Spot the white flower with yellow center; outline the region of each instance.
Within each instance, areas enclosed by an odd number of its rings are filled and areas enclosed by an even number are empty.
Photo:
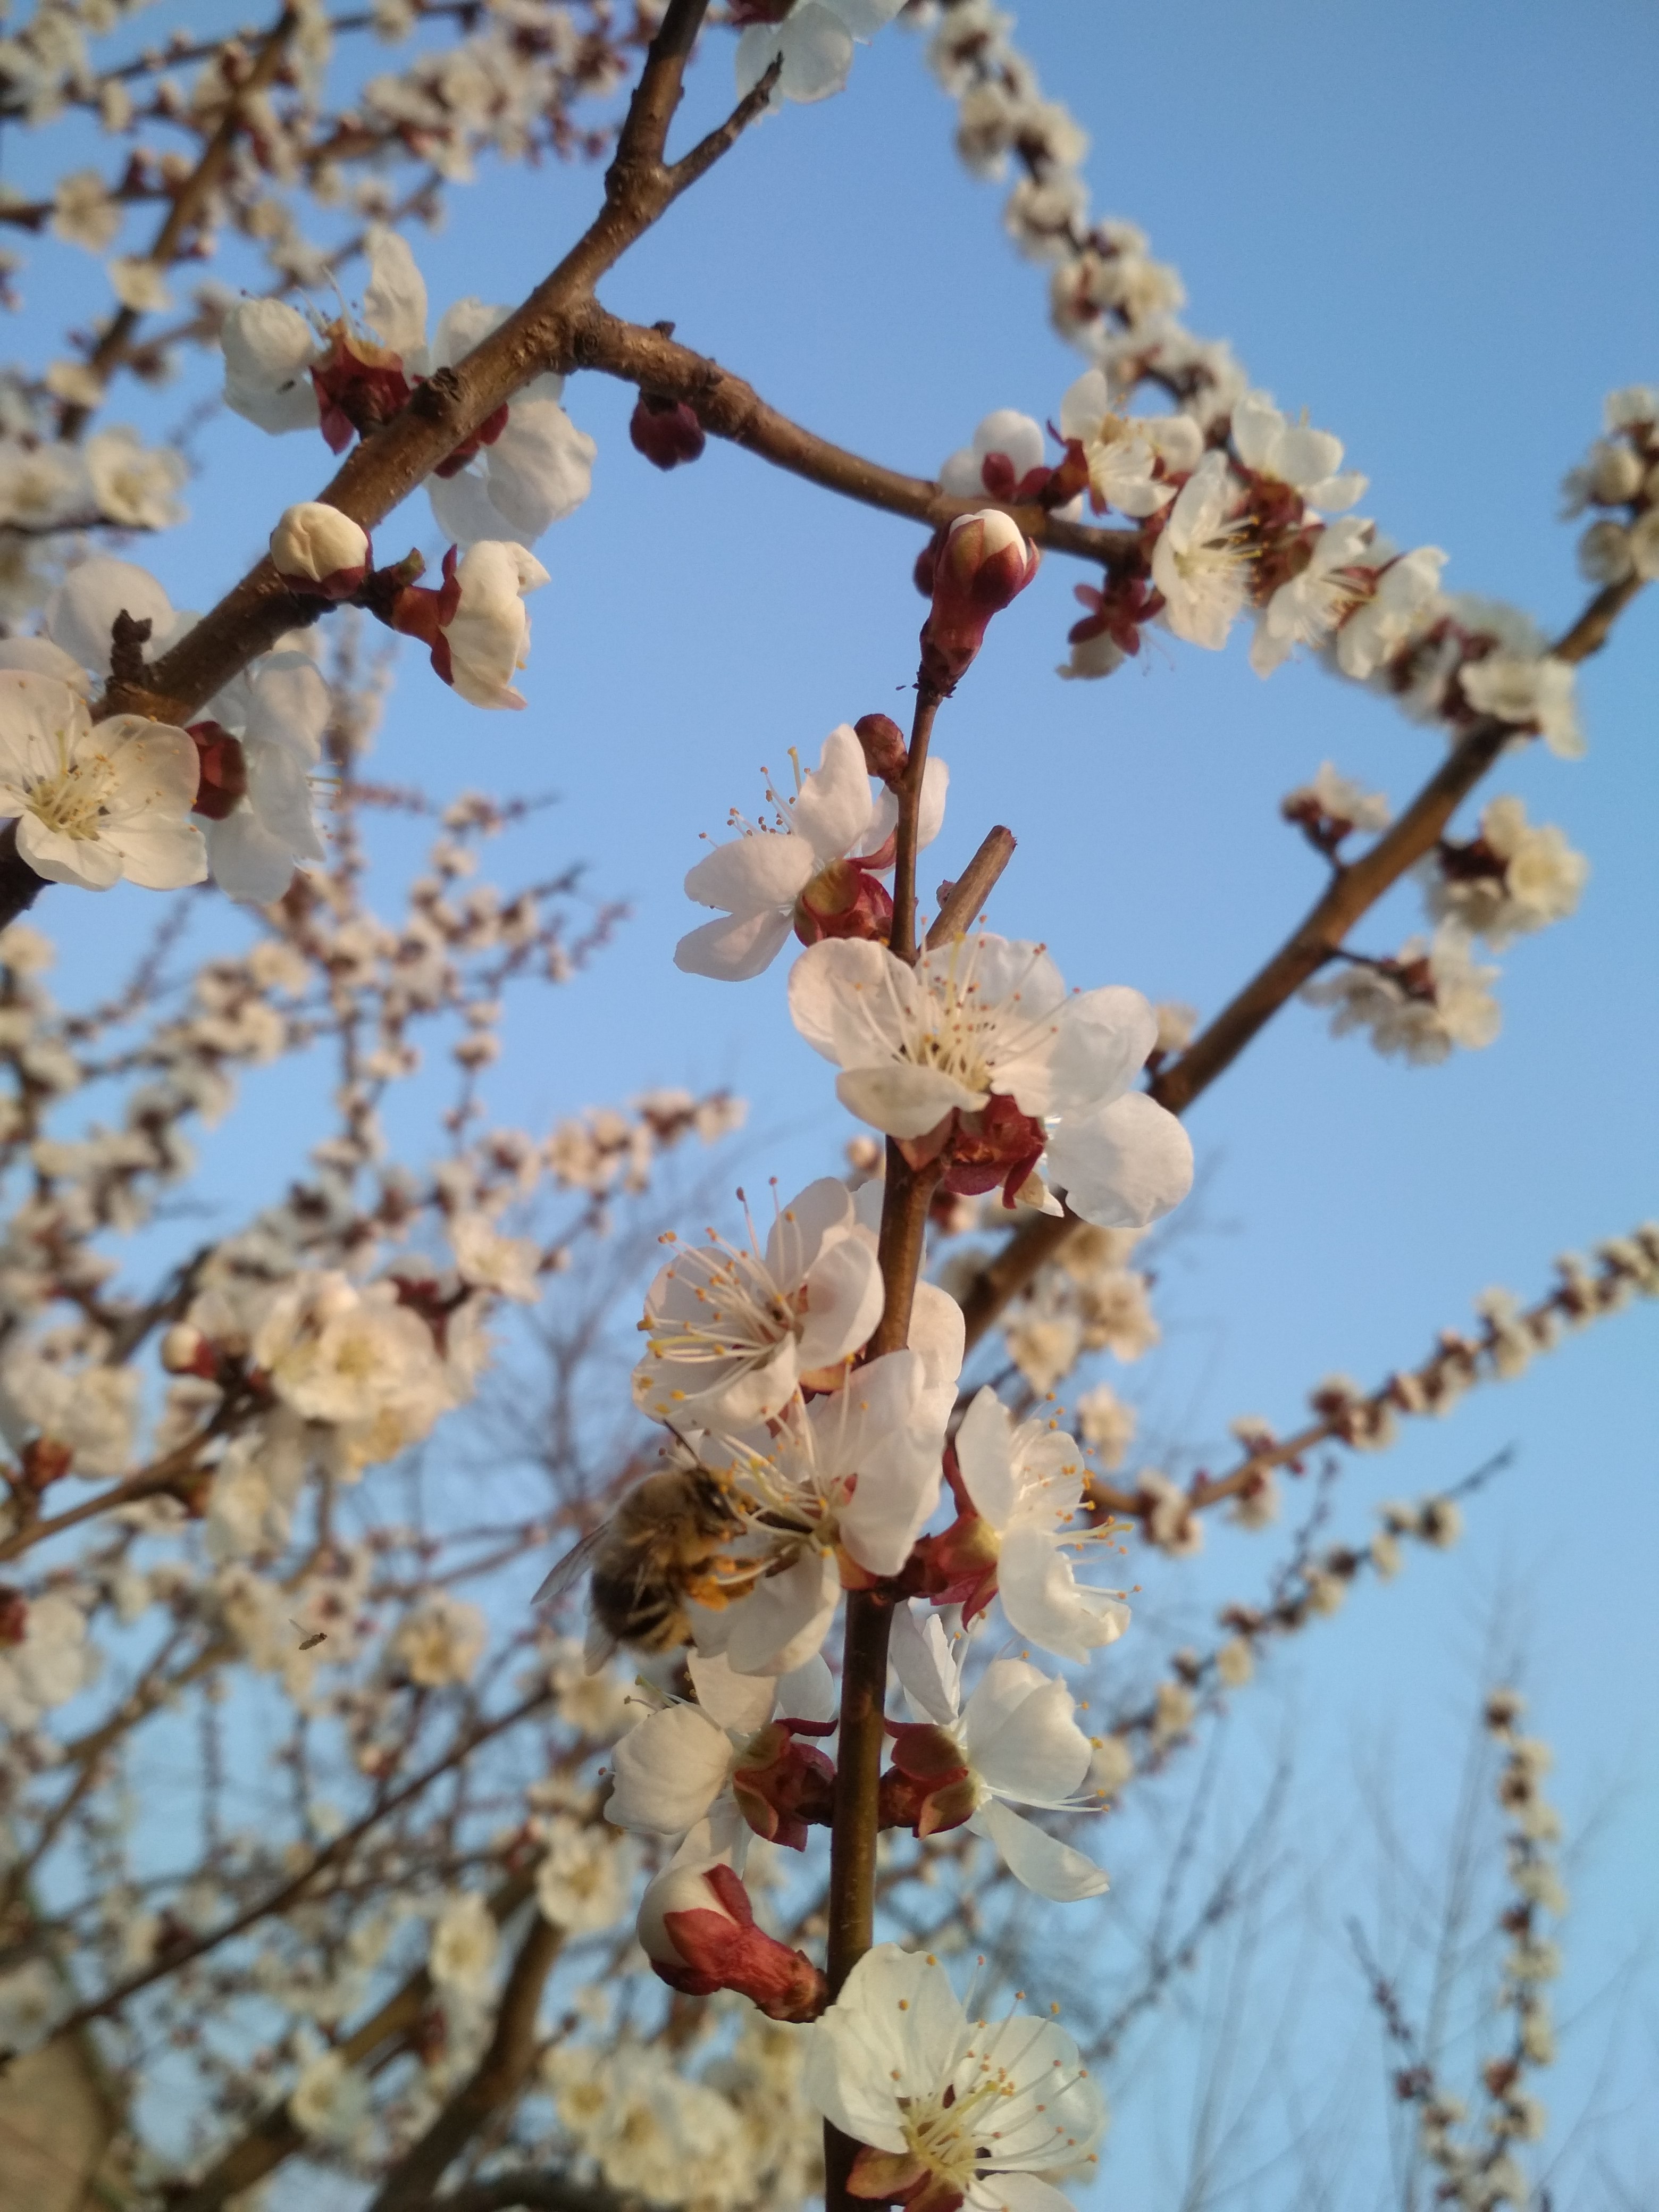
[[[970,2021],[938,1960],[882,1943],[855,1965],[836,2001],[814,2026],[808,2048],[804,2086],[811,2102],[842,2133],[864,2146],[854,2171],[851,2190],[858,2197],[905,2203],[908,2212],[1067,2212],[1068,2203],[1054,2181],[1089,2167],[1108,2120],[1105,2105],[1069,2034],[1055,2022],[1015,2012],[997,2024]]]
[[[857,1235],[852,1194],[835,1178],[821,1178],[781,1210],[763,1248],[739,1249],[712,1236],[709,1244],[681,1249],[659,1272],[647,1296],[644,1321],[649,1344],[634,1374],[634,1401],[649,1417],[674,1425],[738,1428],[778,1414],[804,1379],[837,1380],[835,1371],[866,1342],[882,1315],[883,1291],[877,1256]]]
[[[124,878],[147,888],[171,889],[201,882],[208,873],[204,842],[189,817],[199,778],[196,748],[185,731],[125,714],[94,725],[85,704],[69,687],[46,675],[0,668],[0,819],[15,820],[18,854],[44,879],[102,891]]]
[[[1248,595],[1250,557],[1236,512],[1243,489],[1222,453],[1211,449],[1205,455],[1176,499],[1152,551],[1152,579],[1164,599],[1164,622],[1177,637],[1210,649],[1220,649]]]

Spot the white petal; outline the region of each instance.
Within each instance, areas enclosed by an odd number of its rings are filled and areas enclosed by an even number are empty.
[[[803,1373],[835,1365],[862,1348],[879,1322],[885,1297],[878,1258],[860,1240],[845,1237],[828,1248],[813,1265],[806,1282],[808,1297],[804,1327],[799,1336],[799,1361]]]
[[[940,1070],[895,1061],[884,1065],[852,1067],[842,1073],[836,1080],[836,1095],[851,1113],[895,1138],[918,1138],[933,1128],[954,1108],[974,1110],[984,1105],[986,1094],[973,1091]]]
[[[454,365],[495,331],[512,312],[509,307],[487,304],[473,295],[454,301],[441,319],[434,331],[431,349],[431,360],[434,368]]]
[[[1064,1114],[1105,1102],[1122,1093],[1141,1068],[1157,1041],[1158,1020],[1146,998],[1129,987],[1107,986],[1085,993],[1066,1001],[1060,1019],[1060,1031],[1050,1058],[1050,1088],[1047,1110]]]
[[[761,913],[744,919],[722,917],[690,932],[678,942],[674,957],[675,965],[683,971],[724,981],[746,981],[761,973],[769,965],[792,932],[788,910]]]
[[[806,775],[793,809],[795,826],[821,864],[853,852],[870,826],[872,808],[869,776],[861,746],[852,726],[842,724],[824,739],[819,767]]]
[[[992,1800],[981,1806],[966,1825],[994,1843],[1014,1878],[1028,1889],[1054,1901],[1077,1901],[1104,1893],[1109,1887],[1109,1877],[1092,1860],[1050,1836],[1007,1807]]]
[[[251,740],[281,744],[312,766],[320,760],[322,738],[332,710],[331,695],[325,679],[309,656],[297,652],[273,653],[258,667],[250,688],[248,708],[243,734]]]
[[[156,634],[173,619],[173,611],[166,591],[155,578],[136,563],[96,556],[73,568],[46,603],[45,628],[50,641],[102,680],[109,672],[112,625],[118,613],[125,611],[136,621],[149,619]]]
[[[782,26],[783,67],[779,86],[785,99],[799,103],[813,102],[839,93],[846,85],[853,58],[853,38],[843,22],[823,0],[803,0]]]
[[[507,536],[510,527],[505,516],[495,507],[484,476],[471,465],[449,478],[428,477],[425,486],[434,518],[441,532],[459,547]]]
[[[710,1656],[693,1653],[686,1662],[700,1710],[723,1729],[751,1734],[769,1722],[773,1711],[774,1685],[750,1672],[737,1672],[726,1656]]]
[[[744,918],[773,909],[791,908],[814,872],[814,854],[805,837],[791,835],[757,833],[717,845],[689,871],[684,883],[686,894],[699,903]]]
[[[1013,1419],[988,1384],[975,1394],[956,1438],[958,1465],[967,1492],[976,1510],[999,1532],[1009,1527],[1021,1488],[1012,1469],[1011,1449]]]
[[[870,941],[831,939],[810,946],[795,963],[789,980],[789,1010],[798,1030],[821,1055],[844,1066],[888,1060],[896,1054],[916,1000],[916,980],[911,969],[881,945]]]
[[[1129,1607],[1109,1594],[1077,1583],[1073,1560],[1060,1548],[1056,1535],[1047,1528],[1022,1524],[1012,1528],[1005,1539],[999,1564],[998,1590],[1005,1615],[1015,1633],[1060,1657],[1081,1663],[1093,1650],[1116,1641],[1130,1623]]]
[[[507,427],[495,445],[484,450],[484,460],[490,500],[511,526],[511,532],[532,542],[554,523],[573,514],[590,495],[597,445],[591,436],[575,427],[562,406],[553,400],[520,398],[513,402]]]
[[[960,1667],[936,1611],[920,1614],[915,1604],[906,1603],[894,1608],[890,1652],[894,1670],[915,1711],[924,1718],[941,1725],[949,1725],[957,1717],[960,1698]]]
[[[769,1698],[772,1678],[795,1674],[816,1659],[835,1617],[840,1596],[840,1579],[832,1555],[808,1550],[782,1572],[768,1576],[749,1593],[727,1608],[732,1622],[726,1648],[726,1661],[738,1674],[766,1678]],[[784,1709],[795,1717],[811,1717],[790,1707]]]
[[[853,1196],[838,1177],[824,1176],[815,1180],[781,1208],[768,1236],[763,1255],[766,1267],[779,1284],[792,1289],[804,1282],[829,1244],[846,1236],[854,1222]]]
[[[1088,439],[1097,434],[1103,416],[1112,411],[1110,390],[1104,373],[1097,368],[1086,371],[1068,388],[1062,399],[1060,415],[1060,427],[1064,438]]]
[[[725,1784],[731,1767],[731,1746],[723,1729],[697,1708],[678,1704],[650,1714],[618,1742],[613,1753],[614,1789],[605,1814],[612,1824],[638,1832],[679,1836],[704,1815]]]
[[[822,1657],[814,1656],[786,1673],[778,1681],[775,1709],[780,1717],[822,1722],[836,1718],[839,1708],[836,1680]]]
[[[1091,1747],[1074,1719],[1075,1704],[1063,1680],[1045,1676],[1023,1662],[997,1661],[988,1668],[963,1713],[964,1735],[970,1762],[987,1786],[997,1795],[1027,1803],[1056,1803],[1070,1796],[1087,1774]],[[1017,1676],[1006,1672],[1016,1667],[1023,1671]]]
[[[1048,1174],[1066,1192],[1067,1204],[1085,1220],[1102,1227],[1144,1227],[1173,1209],[1191,1189],[1194,1169],[1191,1141],[1178,1119],[1143,1092],[1131,1091],[1091,1114],[1066,1117],[1049,1136],[1047,1157]]]
[[[368,255],[371,277],[363,296],[364,317],[386,346],[406,358],[424,347],[427,307],[427,289],[406,240],[395,232],[378,228],[371,235]]]
[[[73,838],[47,828],[35,815],[25,814],[18,819],[17,851],[34,873],[46,880],[95,890],[107,890],[122,878],[121,859],[106,840]]]

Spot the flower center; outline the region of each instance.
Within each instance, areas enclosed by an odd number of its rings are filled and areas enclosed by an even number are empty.
[[[96,840],[114,779],[107,757],[100,753],[86,762],[70,763],[65,734],[58,733],[58,770],[55,775],[42,776],[28,788],[27,808],[49,830],[77,841]]]
[[[997,2099],[1014,2094],[1012,2085],[994,2079],[984,2081],[947,2104],[940,2094],[911,2104],[900,2116],[908,2149],[937,2177],[960,2189],[976,2177],[984,2147],[975,2121]]]

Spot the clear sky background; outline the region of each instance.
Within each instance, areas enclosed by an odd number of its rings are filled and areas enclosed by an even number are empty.
[[[1176,13],[1032,0],[1019,24],[1024,49],[1090,131],[1095,211],[1136,220],[1186,279],[1191,327],[1231,340],[1258,384],[1340,436],[1371,486],[1359,507],[1395,538],[1448,549],[1447,586],[1502,596],[1563,627],[1585,598],[1556,500],[1614,386],[1659,380],[1659,173],[1650,158],[1659,19],[1638,0],[1504,6],[1195,0]],[[701,831],[760,801],[760,769],[867,710],[902,711],[922,608],[908,581],[915,527],[839,502],[730,449],[664,478],[628,447],[629,389],[585,376],[566,404],[600,444],[592,502],[546,538],[525,714],[480,716],[410,662],[374,761],[386,778],[561,793],[525,856],[586,859],[594,890],[634,906],[616,947],[517,1034],[490,1094],[499,1118],[530,1125],[658,1083],[731,1084],[754,1102],[748,1172],[794,1184],[830,1164],[851,1129],[784,1011],[784,966],[741,988],[680,976],[670,954],[694,914],[678,888]],[[1244,1410],[1291,1426],[1310,1385],[1334,1368],[1369,1381],[1414,1358],[1490,1283],[1537,1295],[1553,1258],[1656,1213],[1659,597],[1648,593],[1581,684],[1589,757],[1567,765],[1534,747],[1494,780],[1589,853],[1595,871],[1579,915],[1505,957],[1500,1040],[1436,1071],[1401,1068],[1292,1007],[1193,1112],[1203,1212],[1164,1284],[1164,1352],[1126,1378],[1149,1427],[1202,1454]],[[1372,1501],[1448,1484],[1512,1442],[1516,1465],[1472,1506],[1467,1546],[1362,1597],[1285,1661],[1262,1710],[1295,1717],[1301,1832],[1315,1856],[1364,1825],[1356,1775],[1388,1743],[1407,1819],[1434,1832],[1493,1604],[1518,1631],[1569,1829],[1613,1809],[1569,1927],[1565,2013],[1587,2008],[1551,2101],[1628,2106],[1659,2079],[1655,1981],[1638,1975],[1612,2088],[1599,2069],[1618,1972],[1659,1932],[1653,1563],[1659,1552],[1659,1330],[1650,1308],[1609,1322],[1346,1478],[1342,1526],[1364,1532]],[[1327,759],[1402,801],[1435,764],[1441,740],[1310,665],[1259,682],[1244,660],[1161,641],[1104,684],[1058,683],[1077,569],[1056,558],[1006,617],[937,730],[953,784],[937,873],[953,872],[994,820],[1020,838],[993,923],[1048,940],[1069,981],[1121,981],[1213,1012],[1306,908],[1322,871],[1276,816],[1279,797]],[[1003,238],[999,189],[966,176],[915,40],[891,32],[860,54],[846,97],[770,120],[675,211],[603,289],[606,303],[715,355],[789,414],[846,446],[926,475],[996,405],[1050,416],[1082,363],[1048,328],[1045,276]],[[221,517],[142,550],[181,604],[208,605],[261,549],[276,512],[326,478],[319,441],[272,441],[223,416],[204,432],[198,510]],[[486,171],[441,235],[416,242],[434,297],[520,298],[587,217],[598,185],[588,170]],[[1111,2202],[1161,2206],[1182,2118],[1148,2095],[1123,2112]],[[288,1166],[287,1133],[253,1108],[207,1157],[210,1189]],[[141,920],[139,893],[53,896],[41,919],[75,945]],[[1218,1531],[1201,1579],[1218,1597],[1258,1591],[1273,1553]],[[1625,2112],[1615,2166],[1641,2202],[1659,2181],[1652,2122]],[[729,57],[716,40],[694,76],[685,129],[729,99]],[[1355,941],[1386,953],[1419,925],[1410,888],[1367,920]],[[377,534],[380,557],[438,544],[422,498]],[[116,411],[156,428],[184,410],[179,389]],[[1559,2202],[1618,2203],[1611,2179]],[[72,294],[33,300],[60,323]]]

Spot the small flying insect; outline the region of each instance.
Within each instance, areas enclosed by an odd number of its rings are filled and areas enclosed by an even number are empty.
[[[290,1618],[290,1625],[299,1632],[302,1639],[298,1648],[301,1652],[310,1651],[326,1639],[327,1632],[319,1631],[307,1633],[301,1624]]]

